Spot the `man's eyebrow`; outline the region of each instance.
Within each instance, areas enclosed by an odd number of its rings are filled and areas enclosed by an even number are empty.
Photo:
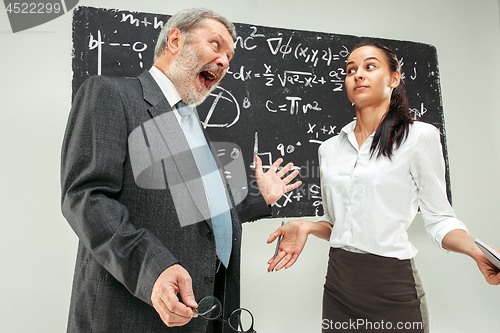
[[[217,39],[225,44],[227,44],[226,40],[219,34],[218,33],[214,33],[213,38]]]

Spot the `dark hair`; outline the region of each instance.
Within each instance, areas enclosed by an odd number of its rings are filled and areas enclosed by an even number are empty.
[[[408,135],[409,129],[409,125],[414,122],[410,114],[408,100],[406,94],[403,80],[400,80],[399,85],[393,89],[388,110],[376,131],[374,137],[370,150],[372,156],[376,153],[376,157],[383,155],[390,159],[394,148],[398,148],[404,141]],[[371,46],[380,49],[385,55],[390,69],[392,73],[401,71],[401,66],[396,55],[392,50],[385,46],[375,42],[368,40],[362,42],[355,47],[351,52],[363,46]]]

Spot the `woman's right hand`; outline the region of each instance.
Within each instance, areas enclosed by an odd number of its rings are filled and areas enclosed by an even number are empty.
[[[295,263],[303,249],[311,229],[311,222],[303,220],[293,220],[278,228],[275,232],[271,234],[267,242],[268,244],[271,243],[280,236],[282,236],[277,256],[272,258],[268,262],[269,266],[267,271],[270,272],[276,268],[276,272],[284,267],[286,269],[290,267]]]

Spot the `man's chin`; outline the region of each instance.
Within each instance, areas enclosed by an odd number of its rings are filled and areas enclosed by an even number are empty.
[[[205,101],[209,94],[209,93],[206,94],[200,97],[196,97],[188,96],[187,99],[187,104],[191,106],[197,106],[201,104]]]
[[[198,96],[192,96],[194,95],[187,96],[188,105],[197,106],[203,103],[210,94],[216,87],[216,85],[215,85],[209,89],[203,93],[203,94],[199,92],[196,95]]]

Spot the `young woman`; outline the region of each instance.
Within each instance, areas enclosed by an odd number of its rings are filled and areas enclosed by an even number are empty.
[[[323,301],[323,331],[356,329],[360,332],[369,331],[398,330],[408,332],[428,332],[428,315],[423,289],[412,259],[417,251],[409,241],[406,231],[420,208],[428,234],[437,245],[447,250],[467,254],[476,261],[482,273],[490,284],[500,284],[500,273],[487,259],[475,244],[463,223],[457,219],[447,199],[445,181],[445,168],[439,132],[433,125],[412,120],[400,72],[400,65],[394,52],[380,44],[366,43],[355,48],[347,59],[345,85],[349,99],[356,107],[356,120],[345,126],[338,135],[324,142],[319,149],[324,215],[319,222],[302,221],[290,221],[271,235],[268,242],[273,242],[279,235],[283,236],[277,257],[269,261],[269,270],[287,268],[294,264],[301,252],[309,234],[329,240],[331,245]]]

